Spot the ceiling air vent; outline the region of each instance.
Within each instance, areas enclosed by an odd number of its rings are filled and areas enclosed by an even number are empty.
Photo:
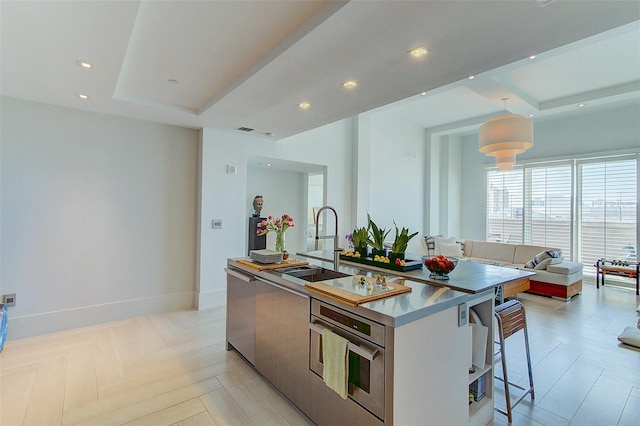
[[[240,127],[236,130],[247,132],[250,132],[254,130],[254,129],[246,127]]]
[[[540,7],[542,7],[554,2],[555,0],[536,0]]]

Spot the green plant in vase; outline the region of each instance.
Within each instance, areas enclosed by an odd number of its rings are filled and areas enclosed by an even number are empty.
[[[390,258],[391,262],[395,262],[395,259],[404,259],[406,250],[408,246],[408,242],[419,233],[417,231],[409,236],[409,229],[403,227],[401,231],[398,228],[394,220],[395,230],[395,239],[392,245],[391,250]]]
[[[372,247],[372,253],[374,256],[377,255],[385,256],[386,254],[383,246],[385,237],[389,234],[390,230],[386,230],[377,226],[371,219],[368,213],[368,227],[370,237],[367,240],[368,245]]]
[[[353,240],[354,250],[359,253],[362,258],[366,257],[367,253],[368,241],[368,229],[364,227],[359,228],[355,228],[352,234]]]

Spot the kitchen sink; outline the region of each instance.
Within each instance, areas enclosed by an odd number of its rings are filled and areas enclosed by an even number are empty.
[[[287,275],[301,279],[310,282],[315,282],[329,280],[351,276],[352,275],[339,272],[324,268],[303,267],[301,268],[297,268],[285,271],[282,275]]]

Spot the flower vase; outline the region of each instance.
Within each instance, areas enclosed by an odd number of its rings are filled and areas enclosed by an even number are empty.
[[[280,232],[276,232],[275,250],[280,252],[284,252],[285,250],[285,235],[284,231]]]

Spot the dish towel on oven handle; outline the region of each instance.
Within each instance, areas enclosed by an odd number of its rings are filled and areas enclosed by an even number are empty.
[[[326,385],[340,395],[343,399],[347,399],[348,389],[348,367],[347,363],[348,349],[348,340],[334,333],[330,330],[325,328],[322,332],[323,375],[323,379]]]

